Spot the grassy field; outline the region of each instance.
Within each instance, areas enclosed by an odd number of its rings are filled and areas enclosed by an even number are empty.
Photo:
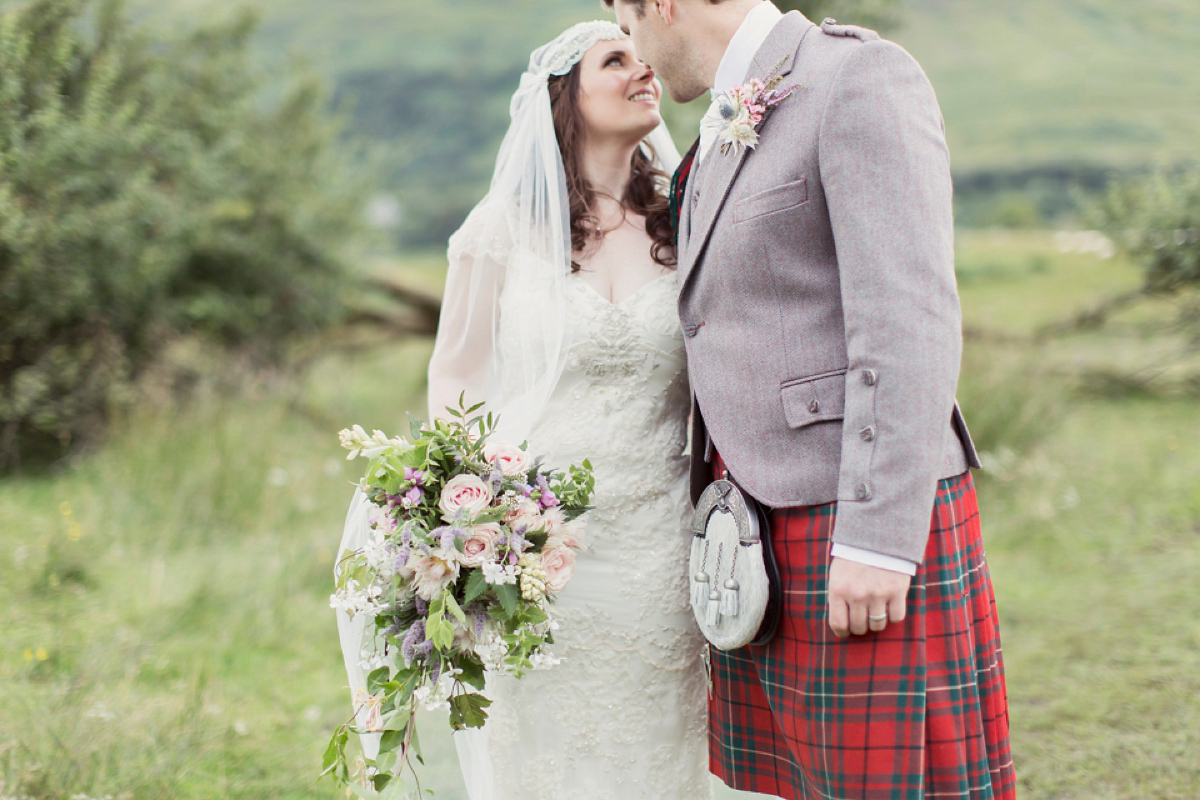
[[[314,779],[327,732],[349,713],[328,596],[333,554],[354,468],[341,459],[334,434],[347,423],[398,430],[406,408],[420,412],[426,341],[413,341],[322,361],[303,381],[251,383],[235,397],[209,393],[184,407],[147,408],[122,421],[108,441],[55,474],[0,480],[0,799],[335,798],[342,794]],[[1162,345],[1136,338],[1133,324],[1036,345],[1023,334],[1103,295],[1135,285],[1137,275],[1122,261],[1058,253],[1046,233],[978,232],[960,237],[961,286],[968,325],[989,335],[969,339],[960,396],[991,467],[980,477],[981,501],[1005,639],[1015,749],[1023,797],[1044,800],[1200,798],[1200,599],[1193,588],[1200,568],[1200,411],[1193,397],[1099,394],[1080,389],[1080,366],[1136,362]],[[429,782],[445,800],[464,799],[446,734],[432,718],[425,727]],[[417,280],[437,283],[433,262],[416,266]]]

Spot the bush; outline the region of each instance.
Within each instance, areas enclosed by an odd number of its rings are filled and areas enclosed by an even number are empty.
[[[1200,168],[1192,167],[1172,171],[1160,170],[1145,178],[1115,184],[1092,211],[1093,221],[1132,256],[1144,268],[1146,292],[1172,293],[1188,287],[1200,286]]]
[[[248,17],[208,27],[182,39],[157,40],[127,23],[120,0],[37,0],[0,11],[0,371],[0,466],[15,464],[19,454],[50,456],[94,433],[169,339],[184,332],[206,335],[228,346],[251,347],[267,358],[277,358],[288,338],[326,325],[341,313],[336,291],[345,272],[341,249],[355,231],[359,196],[330,147],[338,131],[324,115],[325,99],[313,81],[296,78],[275,107],[263,108],[260,76],[248,61],[247,44],[255,23]]]

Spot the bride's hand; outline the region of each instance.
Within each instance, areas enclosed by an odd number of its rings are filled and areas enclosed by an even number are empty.
[[[882,631],[889,622],[901,623],[906,615],[906,595],[912,579],[909,575],[844,559],[834,558],[830,564],[827,585],[829,625],[837,637],[844,638],[851,634],[862,635],[870,631]]]

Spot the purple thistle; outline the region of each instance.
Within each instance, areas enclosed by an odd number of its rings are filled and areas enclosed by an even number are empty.
[[[412,507],[418,505],[424,497],[424,491],[418,486],[414,486],[403,495],[403,502],[406,507]]]
[[[414,599],[414,606],[417,613],[423,617],[428,613],[428,604],[424,599],[417,595]],[[422,627],[424,624],[422,620]]]

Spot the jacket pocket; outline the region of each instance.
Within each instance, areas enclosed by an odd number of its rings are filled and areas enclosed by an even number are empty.
[[[843,419],[845,410],[846,369],[783,382],[780,392],[786,421],[791,428],[798,429],[818,422]]]
[[[807,201],[808,197],[806,179],[801,179],[772,188],[736,202],[734,206],[734,222],[739,223],[795,207]]]

